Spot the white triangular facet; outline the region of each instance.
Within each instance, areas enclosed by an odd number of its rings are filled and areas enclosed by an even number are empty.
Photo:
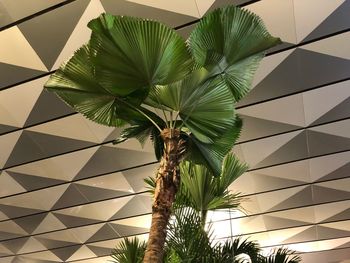
[[[45,247],[38,241],[34,238],[32,237],[30,237],[26,242],[22,248],[17,252],[20,253],[29,253],[34,251],[38,251],[47,250],[47,248]],[[45,258],[46,260],[50,260],[50,258],[53,260],[57,260],[58,258],[54,256],[50,257],[51,252],[47,253],[45,253]],[[40,254],[38,255],[37,256],[35,252],[35,255],[31,255],[33,256],[37,259],[40,259]],[[44,259],[43,257],[42,259]]]
[[[216,0],[195,0],[197,6],[201,17],[206,13],[215,1]]]
[[[306,37],[319,25],[333,12],[343,3],[346,1],[344,0],[331,0],[333,1],[325,0],[294,0],[294,13],[295,17],[297,38],[298,42],[302,41]]]
[[[299,94],[295,95],[286,97],[280,99],[267,102],[252,106],[239,109],[238,113],[248,116],[287,124],[299,126],[305,126],[305,122],[302,96]]]
[[[128,0],[126,1],[136,3],[138,4],[153,7],[158,9],[162,9],[168,11],[181,14],[195,17],[199,17],[199,15],[195,0],[180,0],[174,1],[152,0],[146,0],[148,1],[140,0]]]
[[[60,119],[39,125],[33,126],[35,127],[28,128],[28,130],[41,133],[48,134],[56,136],[70,138],[72,139],[86,141],[98,143],[99,141],[98,139],[88,126],[87,126],[83,116],[79,114],[74,115],[70,116]]]
[[[45,77],[19,85],[12,88],[1,91],[0,102],[0,107],[7,111],[5,114],[1,113],[0,116],[0,123],[22,127],[26,121],[30,113],[42,91],[44,83],[49,79]]]
[[[273,153],[280,148],[285,144],[301,133],[301,131],[297,131],[281,135],[278,135],[271,138],[267,138],[251,142],[244,143],[240,144],[244,156],[244,160],[251,166],[253,166],[257,164]]]
[[[258,15],[263,21],[271,35],[278,36],[284,41],[290,43],[296,43],[295,23],[293,11],[293,0],[283,0],[285,1],[277,0],[265,0],[263,1],[258,1],[245,7],[247,9]]]
[[[340,179],[333,181],[329,181],[316,184],[319,186],[328,188],[338,190],[342,192],[346,192],[350,193],[350,178],[343,178],[345,179]]]
[[[335,107],[350,96],[350,81],[345,81],[336,84],[327,86],[319,89],[306,92],[302,93],[304,104],[306,125],[308,125],[315,121],[322,116]]]
[[[5,196],[14,194],[22,192],[26,192],[26,189],[24,188],[10,176],[5,172],[2,172],[0,175],[0,185],[5,186],[7,187],[0,187],[0,197],[4,197]]]
[[[25,231],[18,225],[13,221],[5,221],[0,223],[0,230],[1,232],[5,232],[15,234],[22,235],[26,235],[29,234]]]
[[[119,173],[115,173],[98,177],[88,179],[77,182],[77,184],[91,186],[99,188],[106,189],[129,192],[133,192],[133,189],[125,178],[122,172],[117,172]]]
[[[82,168],[89,160],[96,151],[97,151],[98,147],[94,147],[87,149],[83,150],[72,153],[66,154],[51,158],[11,168],[10,171],[26,174],[38,176],[49,178],[69,181],[73,179]],[[0,150],[0,165],[1,163],[1,156],[2,152]],[[1,139],[3,136],[0,139],[0,145],[1,143]],[[74,160],[74,162],[71,161]]]
[[[83,244],[70,258],[69,256],[68,260],[76,261],[74,260],[81,260],[83,259],[96,257],[96,256],[89,248],[84,245]]]
[[[91,33],[91,30],[87,26],[88,22],[93,19],[99,16],[100,14],[105,12],[103,7],[99,0],[92,0],[84,12],[80,19],[62,51],[58,57],[52,69],[57,69],[61,63],[69,59],[76,50],[89,41]]]
[[[262,211],[266,211],[283,202],[286,200],[299,192],[303,191],[306,187],[304,186],[299,186],[301,187],[296,187],[280,190],[275,191],[267,193],[265,193],[257,195],[257,199],[260,207],[261,207]]]
[[[139,216],[131,218],[120,220],[115,221],[112,223],[114,223],[127,226],[145,228],[150,228],[151,220],[151,215],[146,215],[142,216]]]
[[[105,221],[109,219],[123,207],[133,197],[128,196],[126,197],[118,198],[113,200],[109,200],[96,203],[92,203],[90,204],[63,209],[58,212],[61,214],[85,218],[96,220],[101,220]]]
[[[55,203],[60,197],[69,185],[54,186],[56,187],[47,188],[36,191],[31,192],[18,195],[3,199],[2,203],[8,205],[21,207],[33,209],[50,210]],[[44,195],[45,199],[42,199]],[[30,202],[27,201],[30,200]]]
[[[0,138],[1,151],[0,152],[0,168],[2,168],[5,164],[11,153],[16,144],[18,139],[20,136],[22,132],[23,131],[19,131],[15,132],[12,132],[8,134],[2,135]]]
[[[47,71],[47,69],[34,50],[21,32],[16,25],[8,29],[1,31],[0,38],[0,62],[14,65],[22,67],[34,69],[43,71]]]
[[[311,128],[310,129],[310,130],[317,131],[319,132],[337,136],[348,138],[350,138],[350,120],[348,119],[346,120],[340,121],[329,124],[319,126]]]
[[[42,260],[45,262],[46,261],[58,262],[62,262],[60,258],[59,258],[54,254],[50,251],[48,251],[47,248],[41,250],[46,250],[46,251],[39,252],[26,254],[24,257],[26,258],[26,261],[23,261],[24,262],[32,262],[32,260],[27,260],[29,259],[41,260],[39,262]],[[20,263],[22,263],[23,262],[21,261]],[[39,242],[38,240],[37,242]]]
[[[258,84],[266,77],[280,64],[295,50],[293,49],[292,49],[269,56],[265,57],[261,62],[257,71],[254,76],[252,87],[254,87]]]
[[[303,208],[291,209],[285,211],[277,212],[269,214],[267,215],[270,215],[274,217],[285,219],[295,220],[310,223],[315,223],[315,216],[313,207],[307,207]],[[297,217],[294,215],[298,215]]]
[[[63,223],[52,214],[50,213],[47,214],[47,215],[40,224],[33,232],[33,234],[37,234],[47,232],[56,230],[65,229],[66,227]]]
[[[79,227],[75,228],[71,228],[71,231],[76,238],[82,243],[84,243],[88,241],[93,235],[97,233],[97,231],[101,229],[105,224],[94,224],[92,225]]]
[[[315,181],[329,174],[348,163],[350,159],[350,152],[346,152],[344,153],[334,154],[321,157],[315,158],[309,160],[310,166],[310,174],[312,181]]]
[[[324,54],[341,58],[350,60],[350,49],[348,46],[348,44],[350,40],[350,32],[340,34],[332,37],[326,38],[320,41],[316,41],[310,44],[301,47],[304,49]]]
[[[350,209],[350,205],[348,200],[345,201],[335,202],[319,205],[314,206],[316,221],[318,223],[334,216],[348,209]]]
[[[278,178],[290,180],[294,180],[304,182],[308,182],[310,181],[309,176],[309,166],[308,161],[298,161],[300,162],[295,162],[276,166],[257,170],[258,171],[252,171],[251,173],[256,175],[257,176],[261,175],[265,175]]]

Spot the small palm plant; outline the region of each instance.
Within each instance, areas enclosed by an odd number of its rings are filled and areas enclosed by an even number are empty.
[[[234,7],[227,7],[216,10],[202,18],[186,42],[172,29],[159,22],[124,16],[115,16],[104,14],[87,24],[92,31],[90,41],[77,50],[69,61],[65,63],[53,74],[45,85],[47,89],[54,92],[68,104],[91,120],[104,125],[121,127],[126,124],[130,125],[122,134],[121,141],[131,138],[137,138],[142,142],[149,137],[153,139],[156,156],[161,161],[156,178],[156,186],[152,210],[152,222],[144,262],[161,262],[166,234],[165,230],[170,217],[172,205],[180,183],[179,162],[184,159],[206,165],[216,176],[220,175],[223,160],[234,144],[239,124],[234,111],[234,104],[249,91],[254,73],[264,55],[264,51],[280,43],[279,39],[271,36],[259,18],[250,12]]]

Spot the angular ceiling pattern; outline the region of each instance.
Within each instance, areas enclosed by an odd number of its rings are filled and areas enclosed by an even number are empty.
[[[150,220],[150,198],[147,194],[142,179],[153,174],[158,164],[148,143],[143,150],[134,140],[115,146],[110,143],[119,133],[118,129],[96,125],[73,111],[53,95],[42,88],[49,75],[64,61],[70,57],[73,51],[88,40],[90,32],[85,26],[88,21],[103,12],[157,19],[173,27],[186,38],[201,16],[212,9],[229,4],[240,5],[260,15],[272,33],[282,38],[283,44],[269,51],[255,77],[252,91],[236,106],[244,122],[243,133],[233,152],[250,165],[250,170],[229,187],[233,191],[243,192],[247,199],[243,204],[246,213],[213,212],[210,216],[217,240],[243,235],[259,241],[267,253],[282,243],[298,251],[306,262],[347,262],[350,254],[350,52],[348,45],[350,38],[350,0],[185,0],[177,1],[101,0],[31,1],[5,0],[0,2],[0,149],[0,261],[6,263],[48,263],[59,262],[98,263],[106,262],[111,249],[125,236],[137,236],[146,239]]]

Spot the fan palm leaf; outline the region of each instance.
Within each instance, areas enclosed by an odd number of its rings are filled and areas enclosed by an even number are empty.
[[[145,252],[146,247],[146,243],[143,241],[141,241],[137,238],[135,237],[130,239],[126,238],[121,241],[116,248],[112,250],[111,255],[112,259],[114,259],[109,262],[118,263],[141,263]]]
[[[251,12],[231,6],[217,9],[208,15],[203,17],[191,34],[188,40],[188,44],[198,66],[199,67],[204,67],[213,74],[217,76],[230,87],[236,101],[240,100],[250,89],[253,76],[258,66],[258,62],[262,59],[264,51],[280,43],[280,39],[271,36],[268,32],[260,18]]]

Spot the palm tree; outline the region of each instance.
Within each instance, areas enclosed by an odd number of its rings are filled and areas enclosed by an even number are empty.
[[[68,104],[91,120],[104,125],[121,127],[126,124],[131,125],[122,132],[122,139],[136,138],[143,142],[148,136],[153,139],[156,155],[160,162],[156,178],[156,187],[152,210],[152,220],[148,244],[144,262],[161,262],[166,234],[165,230],[171,213],[171,208],[180,183],[179,162],[184,159],[205,165],[216,175],[220,175],[222,161],[233,145],[238,124],[233,105],[249,91],[252,79],[265,50],[279,44],[280,40],[270,35],[259,18],[250,12],[233,7],[226,7],[212,12],[201,20],[186,42],[172,29],[158,22],[131,17],[103,14],[87,24],[92,31],[90,41],[77,50],[69,61],[61,66],[49,79],[45,87],[54,92]]]
[[[175,210],[174,219],[168,226],[168,233],[164,258],[162,262],[167,263],[260,263],[297,263],[301,262],[301,258],[293,251],[285,248],[280,248],[273,252],[267,256],[262,256],[260,247],[257,242],[247,240],[240,237],[220,243],[213,242],[213,238],[210,231],[205,231],[202,226],[200,214],[191,208],[183,208]],[[140,263],[146,250],[146,246],[144,242],[140,242],[137,238],[129,239],[125,238],[116,249],[112,250],[112,262],[117,263]]]
[[[207,221],[207,217],[208,211],[213,211],[226,209],[243,210],[240,204],[243,198],[240,193],[233,193],[228,190],[228,187],[248,169],[248,165],[240,163],[238,159],[232,154],[228,154],[224,159],[220,176],[214,176],[212,172],[205,166],[186,161],[181,162],[179,168],[180,166],[181,181],[180,186],[173,204],[173,210],[179,209],[185,207],[190,207],[199,213],[202,227],[204,228]],[[144,180],[151,194],[154,195],[156,185],[156,181],[154,177],[149,177]]]

